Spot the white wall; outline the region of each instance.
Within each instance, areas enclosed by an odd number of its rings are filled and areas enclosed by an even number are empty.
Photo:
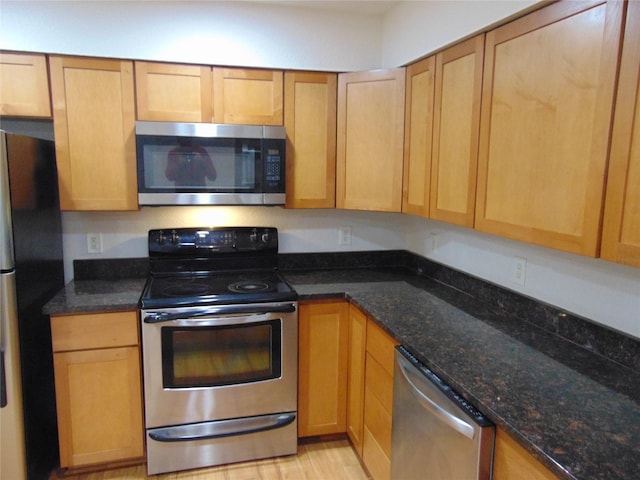
[[[1,1],[0,6],[0,49],[216,64],[336,71],[349,71],[401,65],[536,4],[533,0],[511,1],[402,1],[383,17],[240,2],[78,2]],[[146,256],[146,230],[173,226],[269,224],[280,228],[282,252],[330,251],[405,248],[469,273],[591,319],[640,338],[640,269],[545,249],[407,215],[324,210],[312,211],[257,207],[161,208],[129,213],[64,213],[63,220],[66,276],[71,279],[73,258],[126,257]],[[105,251],[101,254],[86,254],[86,233],[101,232]],[[525,286],[512,282],[515,256],[527,259]],[[352,225],[353,241],[351,246],[338,245],[338,227]],[[437,249],[431,250],[431,232],[437,233]]]

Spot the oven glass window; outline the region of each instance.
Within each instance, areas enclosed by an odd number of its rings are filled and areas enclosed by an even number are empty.
[[[146,136],[143,141],[141,136],[138,147],[139,180],[143,180],[139,186],[141,192],[252,192],[259,188],[262,173],[260,169],[261,155],[261,144],[259,139],[230,139],[226,138],[208,139],[192,137],[164,137]]]
[[[207,327],[163,327],[161,331],[162,349],[163,387],[168,388],[182,388],[220,386],[253,382],[281,377],[281,319],[248,324]]]

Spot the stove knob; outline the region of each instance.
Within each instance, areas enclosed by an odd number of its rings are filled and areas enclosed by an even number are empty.
[[[250,235],[250,240],[252,243],[256,243],[258,239],[257,233],[258,232],[254,229]]]
[[[262,234],[261,238],[262,242],[266,244],[269,243],[270,237],[269,233],[270,232],[266,231]]]
[[[157,236],[157,238],[156,240],[159,245],[162,245],[166,243],[167,239],[167,237],[165,236],[163,231],[160,231]]]
[[[177,245],[180,241],[180,237],[174,229],[171,233],[170,240],[172,244]]]

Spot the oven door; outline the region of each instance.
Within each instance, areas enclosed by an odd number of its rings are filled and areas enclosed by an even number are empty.
[[[293,302],[142,310],[142,330],[146,425],[150,428],[296,411],[297,401],[297,304]]]

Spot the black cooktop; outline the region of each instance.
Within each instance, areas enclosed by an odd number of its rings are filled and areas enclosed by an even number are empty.
[[[277,229],[269,227],[208,227],[149,230],[149,251],[151,271],[140,300],[141,308],[163,308],[184,306],[246,304],[297,300],[297,293],[278,275],[277,266],[278,236]]]

